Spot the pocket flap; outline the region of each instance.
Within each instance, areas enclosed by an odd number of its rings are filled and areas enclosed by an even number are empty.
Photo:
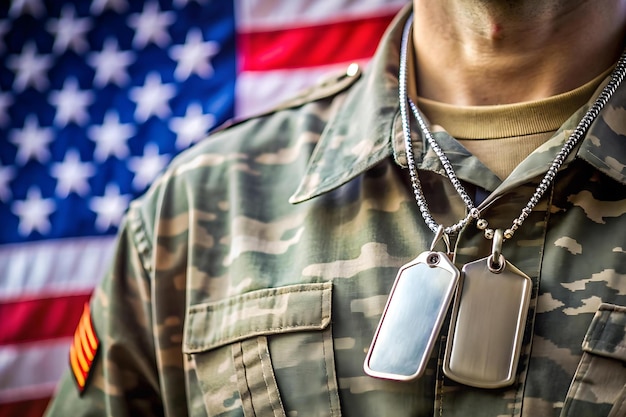
[[[331,282],[303,284],[258,290],[215,302],[205,303],[191,306],[187,314],[183,347],[184,353],[195,353],[213,349],[217,347],[256,336],[307,330],[322,330],[330,324],[332,286]]]
[[[626,307],[609,304],[601,304],[592,321],[582,345],[584,351],[598,355],[626,362]]]

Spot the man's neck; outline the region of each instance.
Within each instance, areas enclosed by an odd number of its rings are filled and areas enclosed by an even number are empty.
[[[589,81],[614,64],[624,48],[624,37],[626,33],[626,0],[604,0],[600,1],[572,0],[414,0],[414,23],[413,30],[416,59],[418,94],[425,98],[456,105],[488,105],[520,102],[540,99],[571,90]]]

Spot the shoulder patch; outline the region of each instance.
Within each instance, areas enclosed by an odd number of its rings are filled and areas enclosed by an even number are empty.
[[[80,393],[84,391],[91,367],[98,350],[99,340],[94,329],[90,311],[89,304],[86,303],[81,317],[75,332],[73,341],[70,347],[70,367]]]

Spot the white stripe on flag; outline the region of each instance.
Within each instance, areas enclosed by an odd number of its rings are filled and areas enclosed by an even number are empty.
[[[115,238],[113,235],[104,237],[72,238],[10,245],[3,245],[0,254],[0,302],[19,297],[24,298],[71,294],[90,291],[103,276],[108,267]]]
[[[386,14],[395,12],[410,2],[410,0],[342,0],[330,1],[308,0],[236,0],[235,9],[238,31],[252,31],[269,30],[325,24],[333,22]]]
[[[65,338],[48,341],[42,341],[30,344],[0,346],[0,403],[7,403],[51,396],[63,372],[69,368],[69,346],[72,338]]]

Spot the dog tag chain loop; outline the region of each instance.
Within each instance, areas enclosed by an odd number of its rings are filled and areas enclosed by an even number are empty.
[[[475,207],[445,154],[433,137],[419,111],[407,92],[407,53],[412,17],[408,18],[404,29],[400,56],[399,83],[400,114],[411,183],[417,204],[426,224],[436,235],[431,248],[400,268],[394,283],[364,364],[365,373],[375,377],[399,380],[409,380],[422,376],[452,299],[455,298],[443,367],[445,375],[460,383],[481,388],[498,388],[514,384],[533,281],[502,256],[502,243],[513,236],[554,181],[557,172],[624,79],[626,72],[626,52],[619,58],[609,81],[560,150],[528,202],[509,228],[503,231],[490,229],[480,210]],[[447,176],[467,208],[467,216],[453,225],[445,227],[437,223],[430,212],[420,184],[412,147],[409,107],[425,138],[441,162]],[[450,259],[448,236],[456,233],[475,220],[477,228],[483,230],[486,239],[493,239],[492,252],[488,257],[465,264],[461,274]],[[442,237],[446,244],[448,253],[438,252],[433,249]]]

